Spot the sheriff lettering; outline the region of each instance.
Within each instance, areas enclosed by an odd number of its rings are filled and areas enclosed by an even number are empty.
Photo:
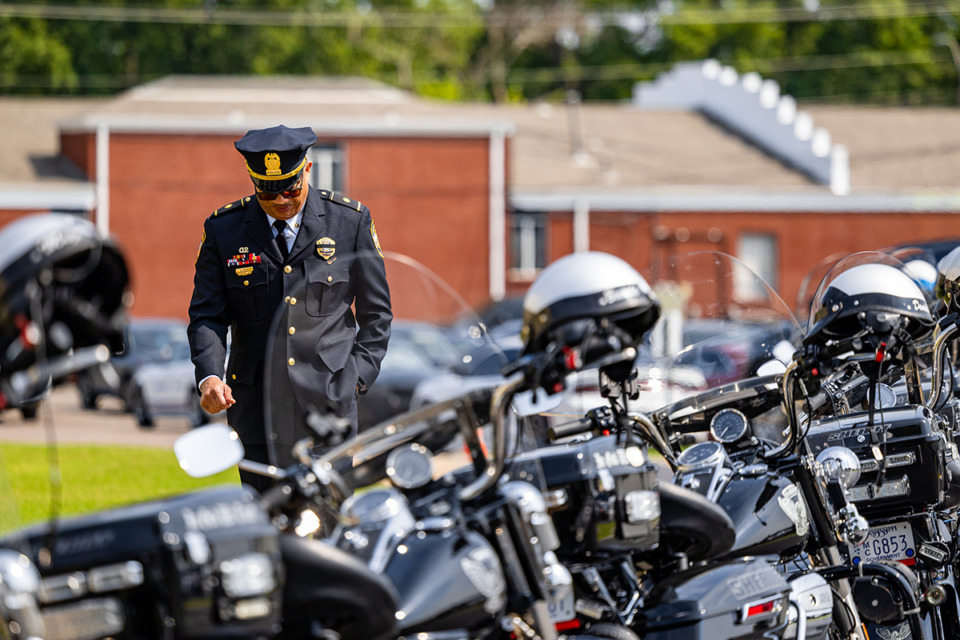
[[[182,514],[186,530],[201,531],[208,531],[244,525],[261,523],[265,521],[265,517],[262,511],[253,503],[232,501],[219,503],[209,506],[201,506],[195,509],[187,508],[183,509]]]
[[[620,302],[625,300],[639,298],[641,294],[640,288],[636,285],[629,285],[608,290],[602,293],[598,302],[599,306],[606,306]]]
[[[778,585],[778,574],[774,573],[772,574],[766,568],[727,581],[727,583],[732,594],[739,599],[746,598],[767,590]]]
[[[849,438],[868,437],[873,433],[880,433],[880,427],[861,427],[857,428],[837,431],[831,434],[827,437],[827,441],[830,442],[845,440]]]

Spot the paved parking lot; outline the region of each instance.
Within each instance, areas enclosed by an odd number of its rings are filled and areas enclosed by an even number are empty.
[[[41,406],[37,418],[32,420],[24,420],[19,410],[0,411],[0,441],[48,442],[52,436],[59,443],[116,444],[136,446],[152,446],[170,448],[177,437],[188,431],[190,427],[186,418],[157,418],[153,428],[141,428],[132,414],[123,413],[119,399],[100,398],[98,411],[81,410],[77,389],[71,382],[56,386]]]

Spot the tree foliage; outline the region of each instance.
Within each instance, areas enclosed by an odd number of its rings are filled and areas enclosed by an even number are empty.
[[[110,94],[168,74],[349,75],[370,77],[427,96],[453,100],[561,100],[578,93],[586,100],[628,100],[635,82],[651,79],[677,62],[712,57],[742,72],[755,71],[779,81],[784,92],[809,100],[903,104],[952,104],[956,100],[960,62],[957,14],[951,3],[936,4],[910,0],[569,0],[77,0],[71,4],[6,3],[0,18],[0,94]]]

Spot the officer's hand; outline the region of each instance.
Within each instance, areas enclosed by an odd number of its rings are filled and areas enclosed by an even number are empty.
[[[201,383],[201,407],[209,413],[215,414],[226,409],[231,405],[235,404],[231,388],[223,381],[215,377],[210,377]]]

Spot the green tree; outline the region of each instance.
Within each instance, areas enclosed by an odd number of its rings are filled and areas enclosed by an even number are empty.
[[[79,81],[72,62],[69,48],[57,35],[49,33],[46,22],[38,19],[16,19],[0,18],[0,86],[14,89],[20,94],[44,94],[56,91],[63,91],[75,89]]]

